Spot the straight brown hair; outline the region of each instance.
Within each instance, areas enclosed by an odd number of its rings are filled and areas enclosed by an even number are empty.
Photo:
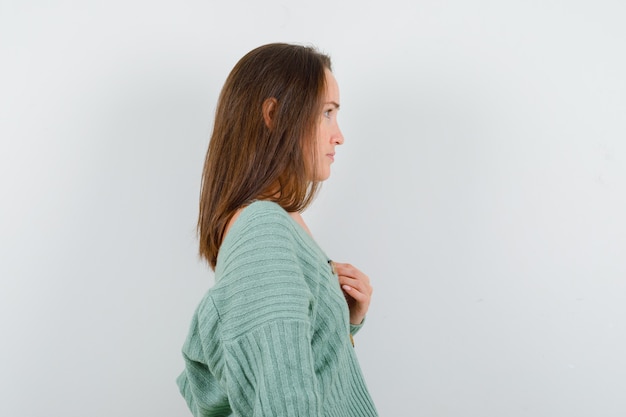
[[[219,97],[213,129],[203,169],[198,221],[199,253],[215,269],[219,250],[228,223],[237,210],[258,199],[274,201],[289,212],[302,211],[311,203],[319,186],[315,173],[315,141],[318,118],[321,113],[323,96],[325,89],[325,69],[331,70],[330,58],[311,47],[279,43],[259,47],[246,54],[235,66],[229,75]],[[269,99],[275,99],[271,127],[264,120],[263,105]]]

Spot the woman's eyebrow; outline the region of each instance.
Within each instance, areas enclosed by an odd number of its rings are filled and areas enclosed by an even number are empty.
[[[340,104],[334,101],[328,101],[330,102],[326,102],[325,104],[329,104],[334,105],[336,109],[339,109],[340,108]]]

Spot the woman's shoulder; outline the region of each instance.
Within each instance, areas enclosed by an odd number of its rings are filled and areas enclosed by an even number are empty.
[[[287,211],[277,203],[273,201],[265,200],[256,200],[251,203],[242,209],[242,213],[246,212],[254,214],[269,214],[271,213],[280,215],[284,217],[288,216]]]
[[[238,211],[233,218],[221,245],[218,256],[218,263],[233,254],[238,254],[243,251],[247,252],[251,250],[262,251],[270,246],[274,247],[288,245],[294,240],[298,234],[297,225],[286,211],[277,203],[269,201],[256,201]]]
[[[229,232],[234,232],[241,233],[241,231],[250,232],[250,229],[260,228],[264,229],[279,228],[287,226],[291,226],[291,222],[289,214],[278,204],[271,201],[261,200],[257,200],[239,210],[233,218]]]

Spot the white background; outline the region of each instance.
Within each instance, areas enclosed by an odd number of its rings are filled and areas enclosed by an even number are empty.
[[[195,227],[200,176],[217,96],[230,69],[250,49],[273,40],[313,44],[332,55],[342,94],[340,121],[347,141],[338,151],[332,176],[305,217],[320,244],[334,260],[352,262],[370,275],[376,292],[367,325],[357,338],[357,352],[381,416],[626,416],[626,24],[624,1],[313,1],[0,1],[0,416],[189,416],[174,381],[183,366],[180,350],[196,303],[211,284],[212,275],[196,256]]]

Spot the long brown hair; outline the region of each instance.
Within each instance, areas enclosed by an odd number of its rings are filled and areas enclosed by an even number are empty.
[[[312,202],[319,185],[314,172],[315,136],[325,88],[325,69],[331,70],[331,58],[310,47],[276,43],[259,47],[246,54],[235,66],[229,75],[221,92],[217,107],[213,130],[203,170],[198,223],[199,251],[214,270],[225,229],[235,211],[257,199],[273,200],[289,212],[302,211]],[[265,122],[262,108],[267,99],[275,99],[271,126]]]

